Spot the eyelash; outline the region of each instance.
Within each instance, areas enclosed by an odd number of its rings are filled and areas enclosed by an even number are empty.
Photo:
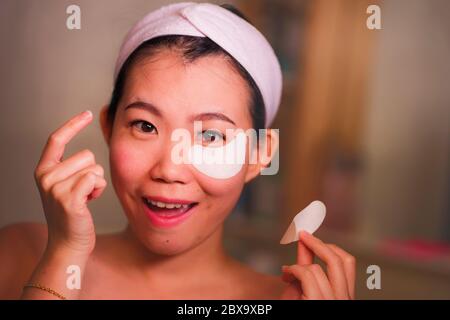
[[[220,132],[219,131],[207,129],[208,130],[203,130],[201,133],[201,135],[203,135],[208,132],[212,133],[219,136],[221,140],[226,141],[226,136]],[[209,142],[213,143],[217,141],[209,141]]]
[[[143,130],[141,129],[143,128],[139,128],[137,129],[144,133],[148,133],[153,134],[153,129],[157,134],[157,130],[155,126],[151,123],[147,121],[143,120],[133,120],[135,121],[131,121],[129,125],[131,126],[129,127],[136,127],[137,124],[143,124],[150,125],[152,129],[152,132],[147,132]]]
[[[157,134],[157,130],[156,128],[153,124],[147,121],[143,120],[135,120],[130,122],[130,127],[136,127],[136,125],[141,124],[147,124],[151,126],[153,131],[154,130]],[[201,133],[201,135],[203,135],[208,132],[217,135],[215,136],[219,136],[219,138],[225,142],[226,142],[226,136],[219,131],[207,129],[208,130],[203,130]],[[141,132],[146,133],[154,133],[152,132],[147,132],[143,130],[138,128]],[[217,141],[207,141],[212,143]]]

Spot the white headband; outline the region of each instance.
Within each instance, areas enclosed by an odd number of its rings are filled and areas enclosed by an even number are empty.
[[[207,37],[217,44],[237,60],[251,76],[257,85],[262,95],[265,104],[266,118],[265,126],[269,127],[275,116],[280,103],[282,88],[282,74],[278,60],[271,46],[262,34],[248,22],[226,9],[214,4],[202,3],[183,2],[165,6],[148,14],[135,24],[127,34],[121,47],[115,68],[114,76],[115,80],[122,66],[130,54],[144,42],[156,37],[166,35],[183,35],[201,37]]]

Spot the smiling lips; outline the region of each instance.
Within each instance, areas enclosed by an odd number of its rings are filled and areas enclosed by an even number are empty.
[[[192,213],[193,209],[199,202],[194,202],[182,200],[171,199],[156,197],[144,197],[143,201],[145,205],[145,210],[150,220],[155,226],[160,227],[169,227],[174,226],[180,223],[188,218]]]

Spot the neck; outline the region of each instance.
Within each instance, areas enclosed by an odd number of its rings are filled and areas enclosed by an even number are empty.
[[[129,224],[120,236],[125,246],[124,250],[134,266],[140,271],[148,275],[152,278],[156,278],[163,281],[183,279],[184,282],[188,279],[204,279],[210,276],[217,279],[217,274],[223,273],[230,264],[232,259],[227,255],[223,246],[222,235],[223,237],[223,225],[220,225],[211,235],[196,246],[181,253],[169,256],[160,255],[152,253],[136,236]]]

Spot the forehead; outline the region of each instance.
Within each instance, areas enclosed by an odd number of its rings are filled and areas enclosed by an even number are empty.
[[[211,55],[199,58],[191,62],[184,61],[180,54],[173,50],[164,50],[152,56],[140,59],[132,65],[127,77],[123,95],[123,101],[128,101],[134,97],[138,97],[142,99],[148,99],[156,104],[165,106],[170,105],[182,106],[186,108],[196,108],[202,106],[212,106],[225,109],[229,112],[234,113],[245,111],[247,114],[250,98],[248,84],[224,57]]]

